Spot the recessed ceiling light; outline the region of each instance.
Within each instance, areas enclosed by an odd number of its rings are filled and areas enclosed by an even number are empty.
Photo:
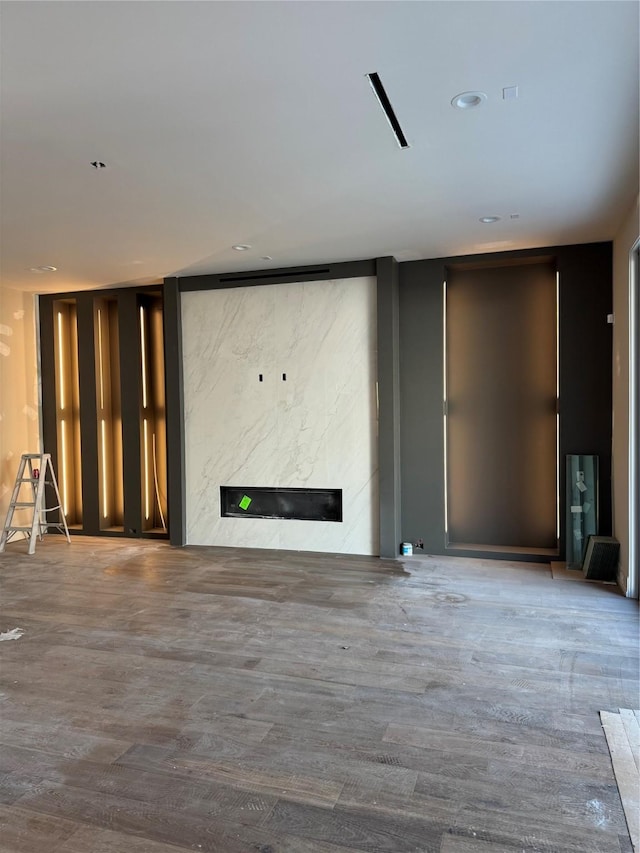
[[[485,224],[489,224],[494,223],[500,220],[501,217],[497,216],[483,216],[485,217],[481,217],[479,221]]]
[[[106,164],[104,162],[96,160],[97,161],[92,161],[90,165],[95,169],[98,170],[106,168]]]
[[[57,267],[49,265],[43,265],[45,266],[34,267],[29,270],[34,273],[42,273],[53,272],[57,271]]]
[[[261,260],[265,261],[269,261],[273,260],[272,256],[263,256],[262,255]]]
[[[451,100],[451,104],[454,108],[462,110],[471,109],[479,106],[487,99],[487,95],[485,93],[478,91],[469,91],[458,94]]]
[[[247,244],[237,244],[232,246],[233,249],[237,251],[246,251],[251,249],[251,246]]]

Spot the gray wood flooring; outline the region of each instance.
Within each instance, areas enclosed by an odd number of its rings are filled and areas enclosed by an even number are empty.
[[[417,558],[400,561],[286,552],[199,548],[173,549],[159,542],[74,537],[71,545],[50,535],[30,558],[23,543],[13,543],[0,558],[2,593],[1,633],[22,628],[20,639],[1,642],[0,747],[0,853],[170,853],[183,850],[223,853],[585,853],[630,853],[631,846],[598,711],[638,707],[638,608],[611,587],[553,580],[549,566],[451,558]]]

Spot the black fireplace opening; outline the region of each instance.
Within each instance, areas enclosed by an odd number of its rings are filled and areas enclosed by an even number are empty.
[[[342,489],[259,487],[240,487],[220,486],[221,516],[239,518],[266,518],[342,522]]]

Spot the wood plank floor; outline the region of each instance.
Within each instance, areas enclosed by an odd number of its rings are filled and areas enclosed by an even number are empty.
[[[453,558],[417,558],[395,561],[303,553],[202,548],[171,549],[166,543],[74,537],[71,545],[50,535],[30,558],[23,543],[12,544],[0,558],[2,605],[0,632],[23,629],[21,638],[0,643],[0,853],[168,853],[185,850],[221,853],[522,853],[630,853],[631,846],[598,711],[638,706],[638,608],[611,587],[553,580],[549,566]]]
[[[619,713],[602,711],[600,715],[612,761],[616,781],[633,847],[637,852],[640,848],[640,710],[620,709]]]

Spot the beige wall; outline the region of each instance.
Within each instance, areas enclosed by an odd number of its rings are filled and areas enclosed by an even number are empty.
[[[613,500],[614,534],[621,544],[619,579],[622,589],[626,591],[629,571],[629,253],[640,233],[640,220],[638,198],[629,211],[614,239],[613,268],[615,323],[613,333]]]
[[[35,299],[33,294],[3,287],[0,290],[0,525],[4,521],[21,454],[40,451],[39,403],[36,334]]]

